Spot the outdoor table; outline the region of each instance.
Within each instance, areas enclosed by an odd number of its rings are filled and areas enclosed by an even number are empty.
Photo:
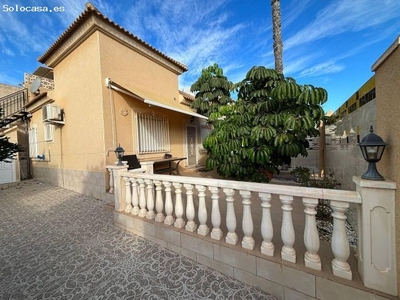
[[[154,172],[155,174],[159,174],[167,172],[169,172],[170,175],[172,175],[172,171],[176,171],[176,175],[180,175],[179,169],[179,165],[181,161],[186,159],[186,157],[173,157],[171,158],[166,158],[158,159],[154,160]],[[158,165],[162,165],[166,163],[168,163],[168,167],[166,167],[158,169],[155,167]],[[176,164],[172,166],[172,162],[176,162]]]

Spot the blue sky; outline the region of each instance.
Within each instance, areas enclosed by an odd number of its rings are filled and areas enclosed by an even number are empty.
[[[190,69],[179,78],[180,88],[187,90],[200,74],[202,69],[216,62],[223,68],[225,73],[231,81],[236,82],[242,80],[249,69],[256,65],[274,67],[270,0],[131,0],[95,0],[91,2],[106,16],[169,56],[187,65]],[[324,106],[325,110],[336,109],[373,75],[370,67],[394,41],[400,33],[400,0],[281,0],[282,18],[282,31],[284,46],[284,75],[293,77],[300,83],[312,84],[326,88],[330,97]],[[32,72],[40,65],[37,60],[77,16],[84,10],[85,0],[68,1],[46,0],[39,1],[23,0],[0,0],[0,83],[15,85],[23,82],[23,72]],[[46,6],[50,8],[64,6],[64,12],[11,12],[10,6],[16,10],[16,5],[23,7],[34,5]]]

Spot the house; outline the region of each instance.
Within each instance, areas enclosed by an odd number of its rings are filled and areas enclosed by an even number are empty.
[[[32,160],[33,177],[45,181],[85,194],[99,198],[107,197],[108,179],[107,165],[114,165],[116,158],[114,151],[119,144],[125,149],[125,155],[136,154],[139,160],[153,160],[163,157],[165,153],[185,158],[180,167],[195,167],[202,158],[201,128],[205,127],[204,117],[194,112],[190,107],[192,96],[178,90],[178,76],[187,70],[186,66],[161,52],[110,20],[95,8],[92,4],[88,3],[81,14],[49,48],[38,60],[45,65],[34,72],[25,76],[25,86],[29,88],[30,96],[26,109],[32,116],[29,123],[30,156]]]

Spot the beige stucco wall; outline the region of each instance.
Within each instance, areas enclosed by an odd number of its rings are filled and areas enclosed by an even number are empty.
[[[377,102],[377,134],[381,136],[384,141],[388,144],[381,160],[377,165],[379,171],[384,177],[397,183],[396,198],[396,224],[397,256],[398,288],[400,288],[400,211],[400,207],[399,203],[400,199],[400,124],[399,120],[400,104],[399,98],[400,92],[400,50],[398,44],[396,48],[388,57],[375,71],[376,83],[376,95],[381,100]]]
[[[71,170],[87,170],[104,172],[105,165],[104,154],[103,119],[102,96],[98,44],[98,33],[94,33],[54,68],[55,87],[53,95],[56,104],[64,110],[65,115],[65,126],[55,126],[54,142],[44,142],[44,125],[41,111],[36,112],[31,120],[31,125],[38,125],[38,136],[39,154],[45,154],[49,162],[33,162],[41,167],[57,168]]]
[[[22,89],[21,87],[15,86],[4,84],[0,84],[0,98],[7,95],[15,92]]]
[[[185,139],[184,135],[185,124],[190,124],[190,116],[174,112],[166,109],[150,106],[144,103],[138,98],[131,97],[113,90],[111,91],[105,86],[105,79],[108,78],[131,91],[142,93],[151,100],[164,99],[174,99],[178,104],[180,97],[178,87],[178,75],[174,72],[154,60],[144,56],[126,45],[123,45],[114,39],[103,33],[99,33],[99,42],[104,113],[105,143],[105,147],[108,151],[107,164],[113,164],[116,160],[113,151],[118,143],[123,147],[127,154],[137,154],[137,142],[136,133],[137,129],[135,113],[140,112],[153,112],[169,118],[171,150],[172,155],[177,156],[185,155]],[[116,145],[113,141],[112,124],[112,105],[114,105],[115,117],[115,123]],[[140,159],[159,158],[163,156],[163,152],[151,155],[138,155]],[[126,111],[128,114],[121,112]]]

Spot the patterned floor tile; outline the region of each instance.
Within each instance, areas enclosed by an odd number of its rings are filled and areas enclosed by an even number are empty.
[[[160,246],[136,236],[120,230],[114,226],[112,212],[104,209],[104,202],[35,180],[29,180],[18,183],[0,185],[0,299],[142,299],[276,299],[272,296],[210,269]]]

